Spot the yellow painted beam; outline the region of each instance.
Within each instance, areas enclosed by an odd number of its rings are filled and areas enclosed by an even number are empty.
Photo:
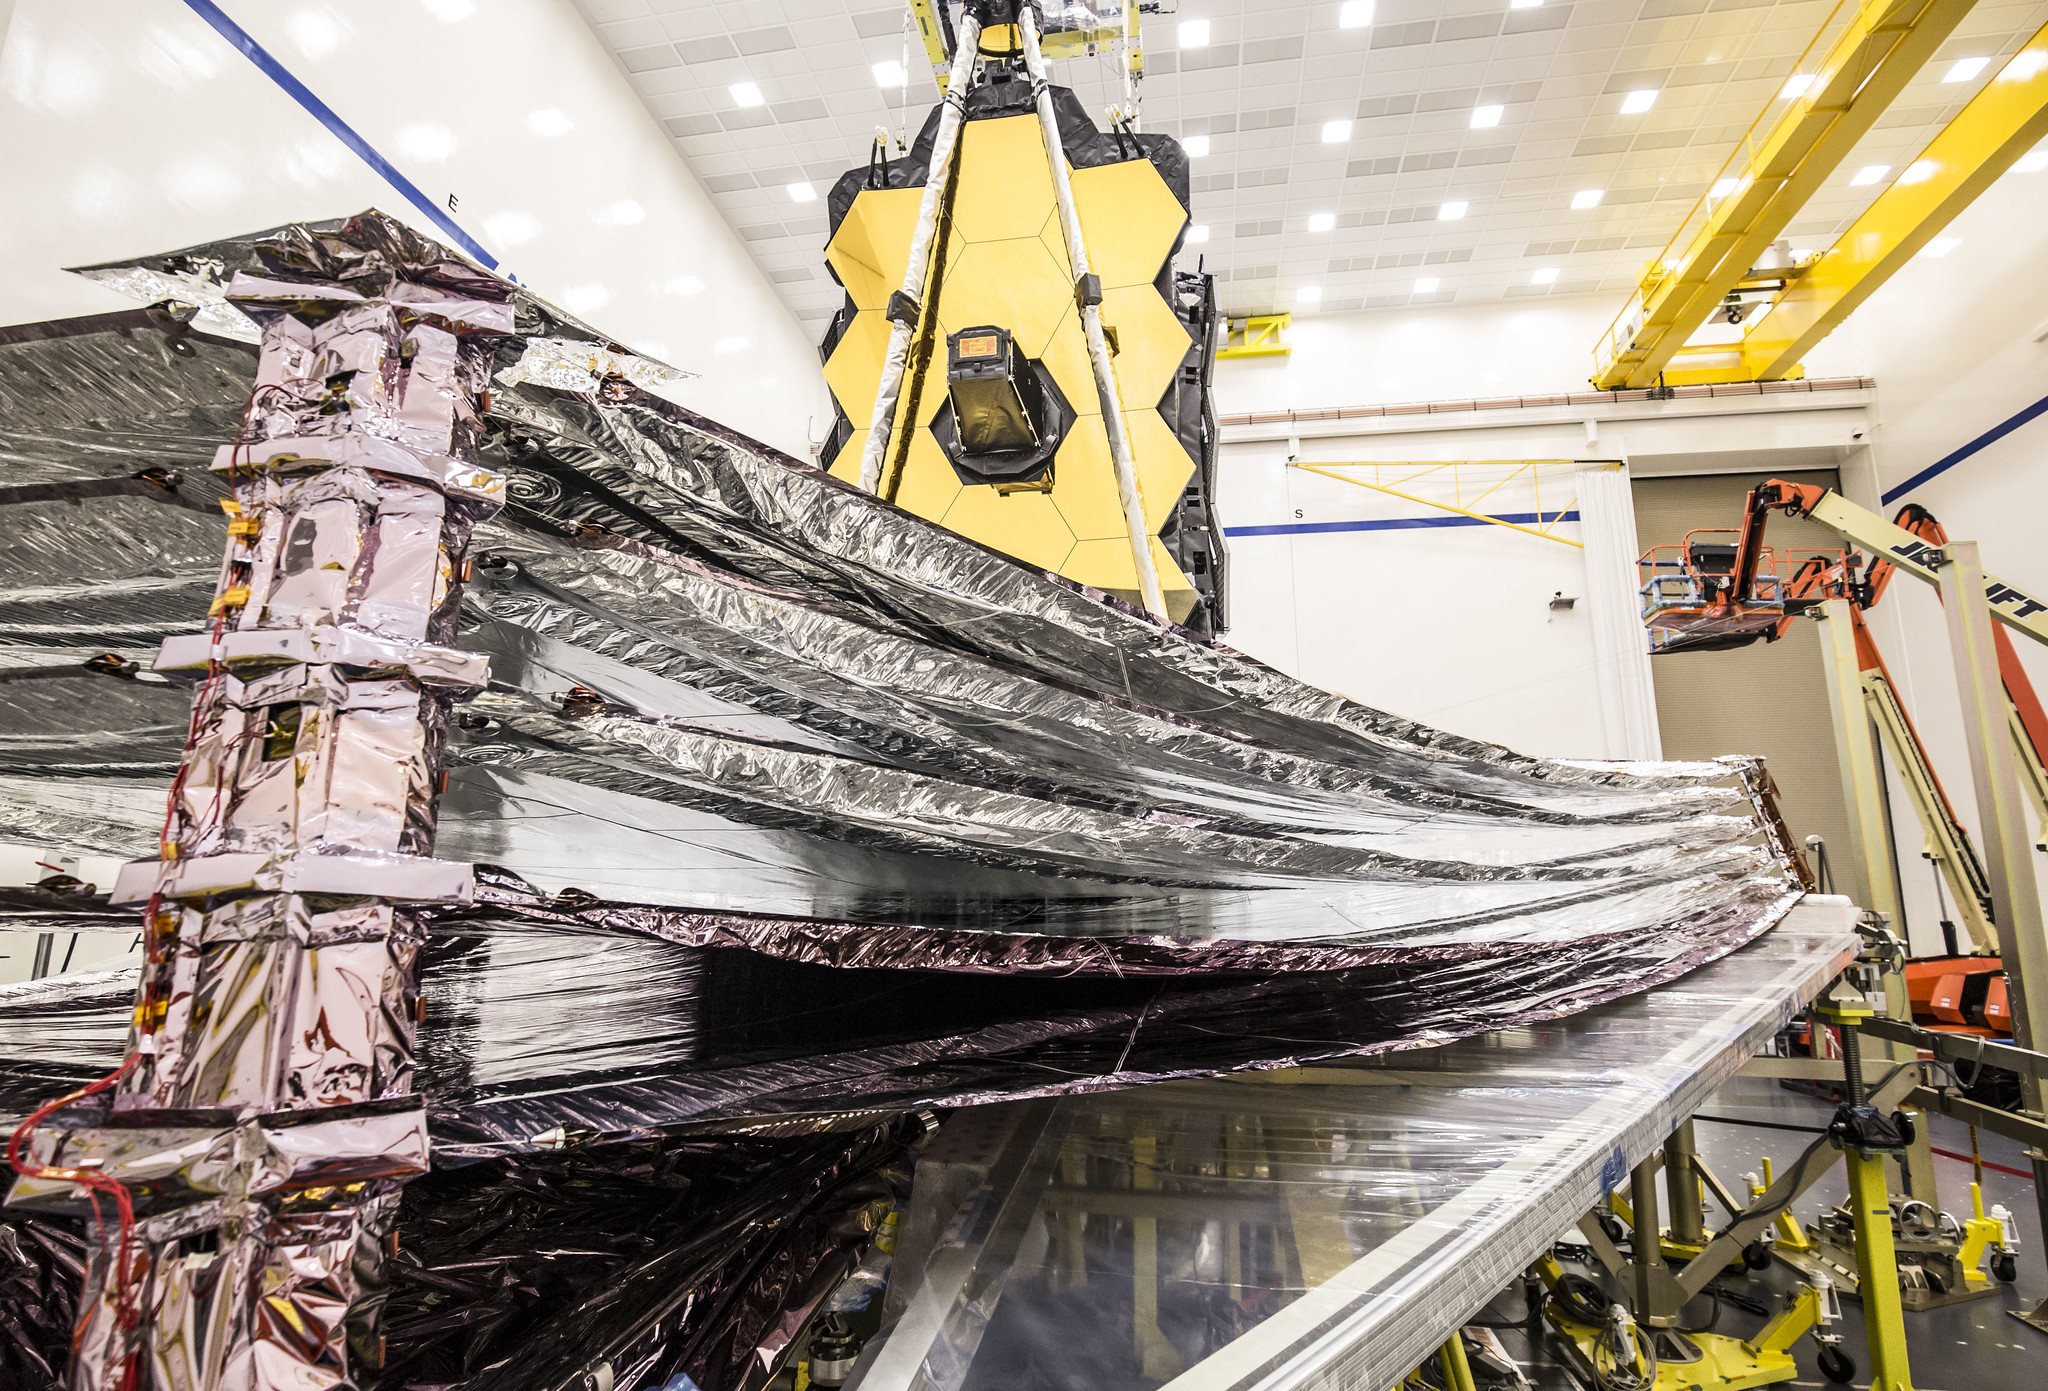
[[[1735,190],[1718,201],[1703,196],[1660,256],[1647,267],[1638,291],[1594,349],[1593,385],[1602,390],[1650,387],[1687,339],[1705,322],[1971,8],[1975,0],[1863,0],[1838,39],[1815,61],[1823,38],[1817,37],[1796,70],[1815,74],[1811,84],[1766,131],[1762,115],[1723,167],[1717,181],[1735,178]]]
[[[1663,371],[1660,382],[1667,387],[1705,385],[1755,381],[1759,379],[1759,370],[1752,359],[1746,356],[1742,342],[1732,342],[1724,345],[1705,345],[1683,349]],[[1806,374],[1802,364],[1794,362],[1780,371],[1772,380],[1802,380]]]
[[[1841,238],[1778,296],[1774,306],[1744,337],[1741,349],[1749,380],[1778,379],[2048,133],[2048,27],[2044,27],[1907,167],[1925,174],[1914,183],[1898,177]]]
[[[937,12],[937,0],[908,0],[939,91],[943,96],[949,84],[951,57],[945,42],[945,32]]]

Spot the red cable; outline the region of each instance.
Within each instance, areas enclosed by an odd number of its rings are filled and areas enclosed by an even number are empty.
[[[125,1185],[100,1170],[45,1166],[21,1153],[36,1129],[49,1115],[63,1107],[113,1087],[133,1072],[145,1054],[133,1050],[111,1074],[40,1106],[13,1131],[6,1146],[6,1159],[17,1175],[80,1185],[88,1191],[98,1249],[105,1255],[104,1228],[97,1195],[104,1192],[114,1199],[119,1219],[119,1256],[113,1267],[115,1316],[124,1334],[133,1329],[139,1315],[133,1304],[131,1250],[135,1221],[131,1196]],[[183,820],[179,803],[189,772],[189,757],[204,730],[204,718],[223,669],[217,653],[227,621],[223,612],[212,625],[207,677],[195,697],[179,768],[167,792],[164,825],[159,837],[160,857],[168,859],[175,853],[175,830]],[[152,967],[161,966],[156,929],[161,889],[151,895],[145,910],[145,967],[136,1028],[140,1034],[153,1037],[156,1032],[153,993],[156,983]],[[229,482],[236,481],[239,452],[249,444],[250,419],[265,392],[284,389],[280,384],[254,392],[230,458]],[[125,1391],[135,1385],[137,1368],[133,1350],[123,1349],[120,1387]],[[75,1357],[94,1310],[87,1304],[74,1327],[72,1342]],[[215,813],[224,790],[217,781],[215,789]]]
[[[1965,1163],[1979,1162],[1983,1168],[2030,1181],[2035,1177],[2033,1173],[1986,1160],[1973,1161],[1971,1156],[1942,1148],[1930,1146],[1930,1153]]]
[[[130,1255],[134,1221],[132,1201],[126,1186],[98,1170],[62,1168],[44,1165],[22,1155],[22,1148],[42,1121],[55,1110],[114,1086],[132,1071],[143,1055],[132,1052],[113,1073],[39,1107],[12,1132],[5,1151],[10,1166],[21,1176],[79,1184],[94,1193],[107,1192],[115,1201],[120,1220],[119,1256],[114,1268],[116,1316],[124,1332],[133,1325],[134,1314],[130,1299],[131,1273]],[[87,1303],[74,1327],[72,1341],[75,1354],[94,1311]],[[101,1250],[104,1255],[104,1229],[96,1197],[92,1199],[95,1232]],[[133,1374],[132,1354],[124,1354],[123,1385],[129,1384]]]

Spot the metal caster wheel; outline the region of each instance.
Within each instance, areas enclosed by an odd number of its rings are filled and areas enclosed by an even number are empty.
[[[1751,1271],[1762,1271],[1770,1267],[1773,1258],[1770,1246],[1763,1241],[1754,1241],[1744,1247],[1742,1253],[1743,1264]]]
[[[1826,1345],[1821,1348],[1818,1359],[1819,1370],[1829,1382],[1839,1385],[1847,1385],[1854,1379],[1856,1366],[1852,1358],[1833,1345]]]
[[[1991,1263],[1991,1270],[1996,1279],[2003,1283],[2010,1284],[2016,1282],[2018,1271],[2016,1252],[2001,1251],[1994,1253]]]

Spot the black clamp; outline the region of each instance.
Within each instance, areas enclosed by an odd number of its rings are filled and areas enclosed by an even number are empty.
[[[893,291],[885,310],[885,316],[889,321],[914,329],[921,319],[921,308],[917,299],[901,290]]]
[[[133,681],[141,670],[140,664],[126,659],[117,654],[103,653],[82,663],[83,668],[92,674],[110,676]]]
[[[1075,298],[1077,306],[1084,309],[1093,306],[1099,306],[1103,301],[1100,276],[1091,272],[1078,277],[1075,283]]]
[[[1844,1103],[1839,1106],[1827,1130],[1828,1135],[1843,1146],[1868,1154],[1902,1154],[1914,1144],[1915,1130],[1912,1119],[1900,1110],[1887,1116],[1868,1104]]]

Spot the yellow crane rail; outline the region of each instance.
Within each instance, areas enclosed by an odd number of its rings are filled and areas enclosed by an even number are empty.
[[[1815,56],[1848,0],[1842,0],[1795,70],[1815,76],[1768,130],[1761,114],[1721,169],[1714,187],[1734,186],[1718,200],[1710,192],[1696,204],[1662,254],[1647,267],[1637,292],[1594,349],[1593,385],[1602,390],[1651,387],[1679,348],[1705,322],[1971,8],[1975,0],[1864,0],[1824,56]]]
[[[1743,380],[1777,379],[1789,373],[1801,358],[2048,133],[2048,27],[2043,28],[1908,166],[1914,177],[1897,177],[1844,234],[1778,294],[1770,311],[1755,318],[1741,343]]]

